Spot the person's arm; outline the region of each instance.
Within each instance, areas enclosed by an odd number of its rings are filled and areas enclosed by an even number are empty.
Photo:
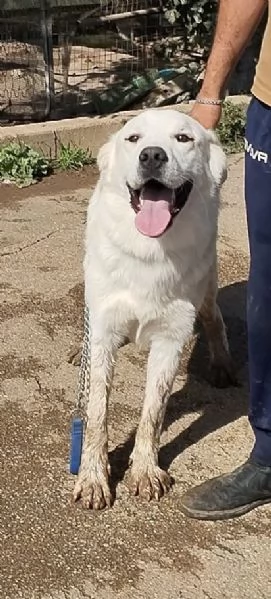
[[[207,65],[203,83],[199,95],[199,99],[206,100],[218,100],[222,99],[225,86],[228,78],[236,64],[248,42],[256,29],[264,13],[267,6],[267,0],[220,0],[214,40],[213,44]],[[200,104],[196,102],[192,110],[191,115],[198,120],[207,128],[213,128],[218,124],[221,114],[221,105],[216,105]]]

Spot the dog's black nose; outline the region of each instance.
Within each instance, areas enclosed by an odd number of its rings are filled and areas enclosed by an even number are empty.
[[[145,147],[141,152],[139,156],[140,165],[145,169],[153,170],[158,169],[162,167],[164,163],[168,161],[168,157],[165,151],[160,147],[154,146]]]

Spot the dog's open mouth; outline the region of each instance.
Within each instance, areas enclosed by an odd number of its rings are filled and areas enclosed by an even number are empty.
[[[136,213],[135,222],[138,231],[144,235],[151,237],[158,237],[164,233],[172,223],[174,217],[178,214],[185,204],[192,189],[192,182],[188,180],[184,182],[181,186],[176,189],[171,189],[155,179],[151,179],[144,184],[140,189],[133,189],[127,184],[130,194],[132,207]]]

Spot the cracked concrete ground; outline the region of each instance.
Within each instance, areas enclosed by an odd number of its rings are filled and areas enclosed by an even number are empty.
[[[206,349],[204,340],[195,336],[185,353],[169,404],[162,438],[161,461],[176,479],[173,491],[159,503],[148,504],[129,496],[126,485],[128,458],[141,408],[145,374],[146,356],[131,345],[120,350],[110,405],[110,459],[116,500],[112,509],[98,514],[84,511],[70,500],[74,481],[68,472],[69,436],[70,419],[76,390],[78,369],[67,362],[67,355],[82,335],[82,243],[87,200],[96,175],[92,170],[78,174],[57,176],[27,190],[0,189],[1,226],[0,251],[1,268],[0,287],[0,386],[1,434],[0,596],[4,599],[179,599],[269,599],[271,586],[270,525],[270,508],[265,507],[235,521],[214,524],[187,520],[179,511],[180,496],[185,489],[209,477],[231,469],[245,459],[251,447],[252,437],[246,418],[247,404],[245,302],[248,254],[242,191],[242,157],[236,156],[230,160],[229,178],[224,188],[219,231],[220,301],[229,331],[230,342],[242,384],[239,389],[215,390],[206,382]]]

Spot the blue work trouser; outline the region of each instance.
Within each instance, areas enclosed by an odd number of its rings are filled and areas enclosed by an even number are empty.
[[[253,97],[248,110],[245,145],[245,196],[251,261],[247,297],[247,312],[250,396],[249,419],[255,435],[255,443],[252,453],[252,458],[260,464],[271,466],[271,108]]]

